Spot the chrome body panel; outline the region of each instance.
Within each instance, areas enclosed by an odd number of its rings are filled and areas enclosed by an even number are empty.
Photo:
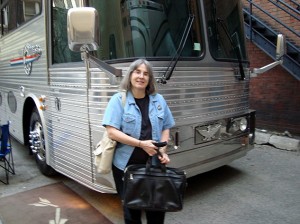
[[[37,105],[39,107],[38,97],[41,95],[48,95],[49,93],[47,70],[48,63],[47,54],[47,45],[45,41],[45,35],[46,31],[45,26],[44,13],[23,26],[0,39],[0,85],[2,97],[2,104],[0,107],[0,123],[7,122],[7,120],[12,121],[10,128],[13,136],[23,144],[24,140],[22,123],[23,113],[23,106],[27,98],[31,98],[33,93],[33,100],[38,102]],[[11,60],[23,57],[23,50],[28,43],[33,46],[37,45],[41,48],[42,56],[37,60],[33,62],[33,69],[30,75],[27,75],[23,64],[17,65],[11,65]],[[12,92],[15,97],[17,106],[15,113],[12,113],[9,107],[7,99],[7,93]],[[42,110],[41,112],[41,116],[43,116]]]
[[[179,132],[179,144],[176,148],[171,142],[169,149],[172,160],[171,166],[185,168],[188,176],[192,176],[229,163],[229,162],[246,154],[253,146],[241,143],[241,135],[224,139],[216,139],[211,142],[203,144],[194,144],[195,128],[200,125],[212,123],[219,120],[250,114],[248,98],[249,90],[249,81],[240,82],[234,76],[234,71],[230,68],[217,68],[199,67],[195,64],[202,62],[195,62],[194,66],[186,68],[179,64],[171,80],[165,85],[159,85],[159,91],[166,99],[175,118],[176,126],[171,132]],[[82,177],[82,181],[105,182],[112,186],[111,177],[96,174],[92,163],[92,151],[101,138],[103,130],[101,122],[107,103],[112,95],[118,91],[118,85],[111,85],[109,75],[97,68],[90,68],[91,88],[87,89],[87,82],[83,65],[77,64],[68,68],[50,68],[51,104],[52,116],[50,136],[52,140],[50,148],[55,148],[56,156],[55,168],[61,172]],[[153,61],[155,73],[157,77],[165,69]],[[61,111],[56,110],[54,103],[57,97],[61,102]],[[121,64],[116,67],[126,72],[127,64]]]

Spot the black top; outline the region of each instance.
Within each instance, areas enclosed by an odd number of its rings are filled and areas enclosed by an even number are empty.
[[[149,117],[149,96],[147,95],[143,98],[139,99],[135,98],[135,101],[141,112],[142,116],[142,124],[140,136],[139,140],[151,140],[152,138],[152,128],[151,123]],[[148,161],[149,156],[142,148],[136,147],[133,152],[129,160],[127,165],[134,164],[144,164]]]

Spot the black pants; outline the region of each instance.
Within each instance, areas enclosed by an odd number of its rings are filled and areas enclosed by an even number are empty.
[[[142,210],[140,210],[130,209],[124,206],[123,207],[123,208],[125,224],[142,224],[141,220]],[[115,182],[117,191],[122,200],[123,197],[123,182],[124,172],[121,170],[114,166],[112,168],[114,180]],[[153,211],[145,211],[146,215],[147,223],[150,224],[164,224],[165,212]]]

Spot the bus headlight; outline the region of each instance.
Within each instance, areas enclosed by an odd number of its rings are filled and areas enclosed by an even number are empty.
[[[228,132],[232,134],[238,132],[243,132],[247,130],[248,126],[248,122],[246,118],[244,117],[238,117],[240,118],[236,118],[232,120],[231,121],[229,127]]]
[[[245,118],[241,118],[239,122],[239,127],[242,132],[246,130],[247,128],[247,119]]]

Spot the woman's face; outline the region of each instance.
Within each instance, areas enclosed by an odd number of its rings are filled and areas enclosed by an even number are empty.
[[[137,67],[138,68],[134,70],[131,75],[131,85],[133,89],[137,90],[141,90],[145,91],[145,90],[148,85],[149,81],[149,74],[147,68],[145,64],[141,64],[141,65]]]

